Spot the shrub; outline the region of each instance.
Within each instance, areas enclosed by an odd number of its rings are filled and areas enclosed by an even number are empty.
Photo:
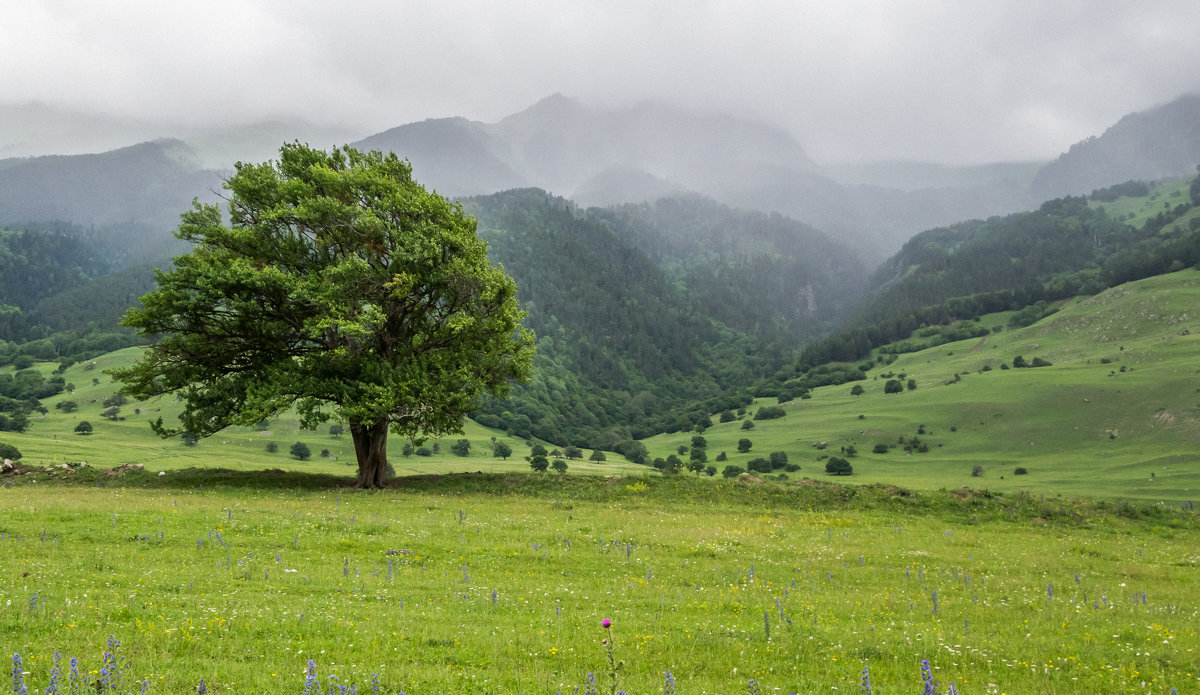
[[[855,384],[852,388],[850,392],[851,396],[859,396],[864,395],[865,391],[864,387],[860,384]]]
[[[6,443],[0,443],[0,459],[7,459],[15,461],[20,459],[22,456],[21,452],[14,446]]]
[[[320,456],[324,458],[330,458],[333,456],[332,455],[329,449],[322,449]]]
[[[737,418],[731,410],[725,410],[720,413],[719,420],[722,423],[731,422]]]
[[[747,438],[743,438],[738,440],[737,448],[739,453],[745,453],[751,450],[752,445],[751,441]]]
[[[534,455],[530,458],[530,467],[535,471],[540,473],[546,471],[549,465],[549,462],[545,455],[540,454]]]
[[[780,451],[770,453],[769,458],[772,470],[783,468],[788,464],[788,457],[786,452]]]
[[[414,454],[415,448],[411,442],[405,442],[402,447],[402,455],[406,457],[410,456]]]
[[[710,465],[705,468],[705,474],[710,477],[713,477],[718,471],[717,467],[713,465]]]
[[[722,472],[723,477],[728,478],[735,478],[746,471],[740,466],[730,464],[730,465],[725,466]]]
[[[1052,363],[1040,357],[1035,357],[1031,363],[1031,367],[1039,367],[1052,366]]]
[[[598,449],[594,449],[589,457],[589,461],[596,462],[603,462],[607,459],[604,453]]]
[[[584,456],[581,448],[573,446],[566,446],[563,450],[563,455],[568,459],[580,459]]]
[[[727,460],[727,455],[725,451],[720,451],[715,458],[715,461],[722,462]]]
[[[93,433],[93,427],[89,422],[85,420],[80,422],[75,426],[74,431],[79,434],[86,435]]]
[[[184,431],[180,436],[182,443],[186,446],[195,446],[198,442],[200,438],[196,433]]]
[[[1028,473],[1027,469],[1024,467],[1016,467],[1014,470],[1014,475],[1024,475]]]
[[[787,414],[783,407],[776,406],[766,406],[759,409],[754,416],[754,420],[765,420],[782,418]]]
[[[422,446],[417,448],[414,453],[418,456],[428,457],[431,456],[433,452],[430,448]]]
[[[512,455],[512,448],[505,442],[498,441],[494,442],[492,447],[493,455],[502,459],[506,459]]]
[[[884,454],[888,453],[889,449],[888,445],[884,443],[877,443],[873,449],[873,453],[878,454]]]
[[[831,457],[826,463],[825,469],[828,474],[835,475],[852,475],[853,472],[851,464],[845,459],[837,457]]]
[[[740,428],[743,430],[749,430],[755,427],[754,423],[750,420],[745,420]]]
[[[329,431],[330,436],[341,436],[344,432],[344,426],[341,424],[331,424]]]
[[[799,471],[801,467],[798,465],[793,463],[789,463],[784,466],[784,470],[788,472],[795,472]]]
[[[268,442],[265,447],[265,450],[269,453],[274,453],[278,451],[278,444],[275,442]]]
[[[971,474],[972,477],[981,477],[984,471],[984,467],[979,464],[973,466]]]
[[[565,473],[568,469],[568,464],[564,459],[560,458],[555,458],[551,465],[552,469],[561,475]]]
[[[59,402],[55,405],[56,409],[59,409],[66,413],[74,412],[78,406],[76,402],[71,400],[65,400]]]
[[[1030,366],[1026,361],[1023,356],[1019,355],[1013,359],[1012,364],[1012,368],[1027,368]]]
[[[545,447],[541,444],[534,444],[531,449],[531,456],[547,456],[548,453]]]
[[[750,471],[762,473],[769,473],[773,470],[770,461],[764,458],[759,457],[753,459],[748,462],[747,467]]]
[[[311,452],[308,446],[302,442],[295,442],[290,448],[290,454],[299,460],[304,461],[311,457]]]
[[[463,438],[459,438],[451,447],[451,451],[456,455],[462,457],[468,456],[470,451],[470,440]]]
[[[884,392],[886,394],[901,393],[904,389],[903,383],[896,379],[890,379],[885,383]]]

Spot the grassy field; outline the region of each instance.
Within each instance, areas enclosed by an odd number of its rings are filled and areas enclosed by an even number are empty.
[[[921,661],[928,660],[940,694],[953,682],[961,693],[1031,693],[1194,692],[1200,685],[1197,625],[1200,533],[1194,513],[1128,505],[1063,504],[1026,495],[910,494],[888,488],[664,478],[608,480],[595,476],[471,475],[420,478],[385,492],[240,490],[182,471],[172,481],[139,471],[123,482],[163,486],[158,489],[114,487],[122,478],[69,488],[25,481],[0,491],[0,638],[30,691],[46,691],[57,650],[65,674],[74,656],[86,691],[108,671],[117,692],[191,692],[203,677],[209,692],[305,693],[306,663],[312,658],[323,693],[352,683],[365,692],[450,693],[665,692],[668,670],[676,693],[858,692],[864,666],[876,693],[922,693]],[[611,646],[619,684],[614,687],[607,649]]]
[[[852,383],[815,389],[811,398],[782,404],[787,414],[781,419],[753,421],[757,408],[775,403],[769,399],[756,403],[742,418],[704,431],[710,464],[719,452],[726,451],[727,463],[745,467],[750,459],[782,450],[800,470],[790,475],[825,479],[824,458],[852,445],[859,452],[851,460],[855,482],[892,484],[921,489],[969,487],[1011,492],[1026,490],[1049,495],[1121,497],[1182,503],[1200,497],[1200,271],[1188,270],[1119,287],[1097,296],[1067,303],[1060,311],[1025,329],[1006,330],[1007,314],[985,317],[983,325],[1000,329],[992,335],[901,355],[894,363],[871,368],[862,396],[851,396]],[[691,443],[692,432],[658,436],[646,442],[654,456],[666,456]],[[1048,368],[1002,369],[1020,355],[1030,362],[1037,356],[1052,363]],[[884,394],[888,378],[916,381],[916,390]],[[900,438],[924,441],[928,451],[905,453]],[[740,438],[752,440],[750,452],[737,453]],[[890,445],[887,454],[872,454],[877,443]],[[1017,467],[1025,467],[1027,475],[1012,475]],[[742,430],[745,420],[751,420],[754,429]]]

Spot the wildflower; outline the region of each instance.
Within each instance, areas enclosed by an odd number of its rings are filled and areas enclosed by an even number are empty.
[[[606,618],[601,621],[601,626],[606,629],[610,628],[612,623],[610,619]]]
[[[675,695],[675,679],[669,669],[665,672],[664,695]]]
[[[195,690],[198,695],[206,695],[208,691],[207,690],[205,679],[201,678]]]
[[[865,664],[861,674],[861,691],[862,695],[871,695],[873,691],[871,687],[868,667]]]
[[[938,695],[937,690],[937,684],[933,679],[931,666],[929,660],[927,659],[921,661],[922,678],[924,685],[922,695]]]
[[[19,653],[14,652],[12,658],[12,674],[13,692],[17,695],[28,695],[28,691],[23,680],[22,660]]]

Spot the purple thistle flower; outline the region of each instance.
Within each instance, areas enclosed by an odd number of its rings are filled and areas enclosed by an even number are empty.
[[[606,629],[610,628],[612,623],[610,619],[606,618],[604,618],[601,622],[601,626]]]

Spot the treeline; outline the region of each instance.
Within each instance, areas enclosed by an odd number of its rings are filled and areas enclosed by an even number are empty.
[[[918,234],[875,275],[876,295],[845,328],[803,350],[798,364],[801,369],[833,361],[854,361],[864,358],[872,349],[907,338],[923,326],[945,325],[999,311],[1018,311],[1042,303],[1042,307],[1079,294],[1093,294],[1123,283],[1200,264],[1200,216],[1196,210],[1200,197],[1200,185],[1192,184],[1192,198],[1164,208],[1138,228],[1113,219],[1082,197],[1069,197],[1046,202],[1038,211],[960,224]],[[1108,198],[1108,191],[1097,191],[1098,198]]]

